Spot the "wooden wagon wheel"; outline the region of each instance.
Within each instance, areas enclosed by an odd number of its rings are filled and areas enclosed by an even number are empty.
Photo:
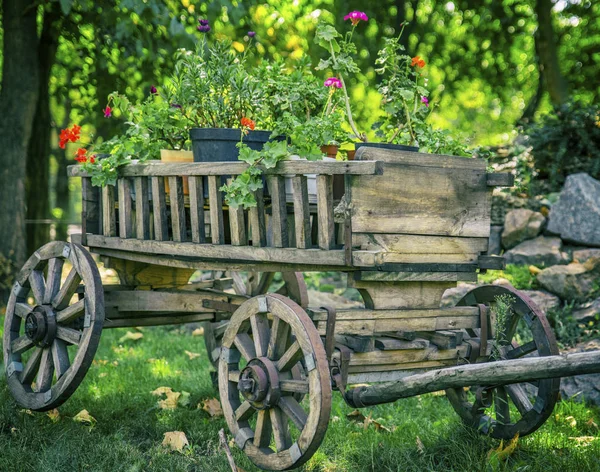
[[[4,327],[3,348],[9,389],[17,402],[23,407],[38,411],[46,411],[57,407],[67,400],[80,384],[93,360],[99,341],[104,321],[104,295],[99,272],[89,252],[80,245],[61,242],[51,242],[36,251],[26,263],[18,275],[7,306]],[[62,283],[63,264],[68,261],[73,265]]]
[[[483,433],[499,439],[513,438],[518,432],[521,437],[531,433],[540,427],[551,414],[559,394],[560,379],[546,379],[533,382],[518,383],[501,386],[485,386],[471,387],[470,392],[464,389],[450,389],[445,392],[453,407],[465,423]],[[546,356],[560,354],[554,335],[544,314],[529,297],[508,286],[495,285],[479,286],[469,292],[457,305],[462,306],[472,306],[483,305],[490,308],[493,316],[498,316],[495,305],[502,303],[509,309],[506,316],[502,316],[496,322],[496,329],[502,330],[494,336],[499,344],[493,350],[489,360],[503,360],[520,358],[526,356]]]
[[[305,311],[298,304],[278,293],[255,297],[245,302],[234,314],[224,336],[219,367],[219,384],[221,403],[228,426],[237,444],[258,467],[271,470],[284,470],[304,464],[314,453],[321,443],[327,428],[331,406],[331,384],[325,351],[317,330]],[[306,376],[299,380],[293,378],[292,369],[298,363],[302,364]],[[293,396],[298,393],[305,393],[305,399],[299,403]]]
[[[267,293],[272,282],[276,274],[275,272],[229,272],[232,278],[234,291],[239,295],[251,297]],[[281,272],[284,284],[275,292],[287,296],[304,308],[308,308],[308,296],[306,284],[301,272]],[[218,364],[221,342],[229,321],[225,320],[216,322],[206,322],[204,325],[204,340],[209,359],[216,370],[218,368]]]

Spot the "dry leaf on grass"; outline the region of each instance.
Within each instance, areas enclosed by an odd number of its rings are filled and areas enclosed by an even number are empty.
[[[129,331],[117,341],[121,343],[128,341],[136,341],[142,338],[143,338],[143,334],[139,332],[135,332]]]
[[[34,416],[33,412],[29,409],[22,409],[21,408],[20,413],[24,413],[30,415],[30,416]]]
[[[54,423],[58,422],[60,419],[60,415],[58,409],[56,409],[56,408],[52,410],[47,412],[47,415],[51,420]]]
[[[159,408],[172,410],[177,408],[177,406],[188,406],[190,402],[190,396],[189,392],[177,392],[173,391],[171,387],[163,387],[158,388],[151,392],[152,395],[159,396],[165,396],[164,399],[159,400],[157,404]]]
[[[567,439],[572,440],[573,440],[582,445],[586,446],[588,445],[595,440],[598,440],[599,438],[595,436],[582,436],[578,437],[570,437]]]
[[[201,354],[188,351],[189,350],[184,350],[185,354],[187,354],[190,360],[192,360],[198,357],[200,357]]]
[[[504,447],[504,442],[502,439],[499,446],[497,449],[493,449],[488,452],[488,461],[497,463],[501,461],[505,461],[509,456],[513,454],[518,444],[519,436],[518,432],[508,443],[506,447]]]
[[[189,446],[188,440],[184,432],[178,431],[173,431],[164,433],[164,437],[162,445],[167,447],[174,451],[182,452],[185,446]]]
[[[598,425],[595,422],[593,418],[591,418],[586,422],[586,426],[593,428],[597,430],[600,429]]]
[[[424,445],[419,437],[420,436],[416,436],[416,442],[417,450],[420,454],[424,454],[425,453],[425,449]]]
[[[86,409],[84,409],[79,412],[74,418],[73,416],[73,421],[79,422],[83,424],[86,424],[90,426],[92,426],[98,421],[93,417],[92,417]]]
[[[196,329],[192,332],[192,336],[203,336],[204,334],[204,328],[201,327]]]
[[[198,404],[198,408],[200,408],[207,412],[212,417],[219,416],[223,416],[223,411],[220,404],[219,400],[215,398],[210,398],[212,399],[205,400],[200,404]]]
[[[370,413],[368,417],[365,417],[359,410],[355,410],[352,412],[345,416],[351,421],[358,423],[362,423],[364,430],[368,429],[369,425],[373,425],[374,428],[378,431],[386,432],[390,432],[392,431],[377,420],[373,420]]]

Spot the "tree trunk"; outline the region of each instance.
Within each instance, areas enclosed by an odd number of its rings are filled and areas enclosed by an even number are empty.
[[[2,22],[4,31],[2,85],[0,96],[0,147],[0,200],[2,207],[0,214],[0,263],[4,265],[0,282],[0,294],[5,301],[10,290],[14,270],[20,268],[25,259],[25,181],[27,152],[36,108],[39,86],[38,42],[36,18],[38,1],[33,0],[3,0]],[[8,265],[12,266],[12,274],[7,274]]]
[[[565,103],[568,99],[568,90],[566,81],[561,72],[558,59],[557,46],[552,21],[552,8],[554,4],[551,0],[537,0],[535,9],[538,20],[538,30],[535,37],[536,41],[536,48],[539,54],[540,68],[543,72],[545,79],[546,87],[549,93],[551,101],[554,106],[559,106]]]
[[[39,66],[39,86],[38,99],[32,131],[32,138],[29,143],[27,162],[26,187],[27,225],[27,253],[31,254],[38,248],[50,240],[50,221],[51,217],[49,201],[50,153],[51,120],[49,88],[50,74],[54,63],[58,44],[59,29],[56,24],[60,17],[56,12],[57,3],[52,10],[45,13],[40,41],[38,56]]]

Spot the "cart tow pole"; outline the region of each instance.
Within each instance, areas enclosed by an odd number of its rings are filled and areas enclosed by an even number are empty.
[[[358,408],[384,403],[394,402],[398,399],[433,392],[450,388],[457,388],[475,385],[499,386],[500,385],[576,375],[600,373],[600,351],[592,351],[572,354],[495,361],[477,364],[472,364],[433,370],[420,374],[416,374],[394,382],[388,382],[370,386],[360,386],[348,391],[346,395],[348,403]]]

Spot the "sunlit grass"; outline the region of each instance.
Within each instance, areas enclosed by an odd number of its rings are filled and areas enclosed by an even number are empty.
[[[45,413],[28,414],[15,404],[9,393],[4,379],[0,379],[0,471],[188,471],[230,472],[225,455],[219,448],[218,430],[226,427],[223,417],[213,418],[196,406],[203,400],[217,396],[208,375],[209,365],[202,337],[191,336],[191,330],[182,328],[145,328],[140,341],[117,342],[128,330],[108,330],[104,332],[96,359],[79,389],[60,409],[60,420],[54,424]],[[352,411],[336,392],[328,433],[320,449],[302,470],[318,472],[361,471],[479,471],[492,470],[515,471],[600,471],[599,411],[576,403],[562,402],[539,432],[520,440],[516,451],[500,469],[493,469],[487,458],[489,450],[498,447],[499,441],[482,437],[463,427],[444,395],[426,395],[364,410],[392,432],[385,432],[350,421],[345,416]],[[157,407],[157,397],[149,393],[161,386],[169,386],[175,391],[190,391],[190,406],[163,411]],[[183,453],[169,453],[161,445],[164,433],[170,431],[184,431],[191,447]],[[98,423],[92,428],[71,420],[81,409],[87,409]],[[258,470],[233,446],[235,461],[246,471]],[[200,353],[200,357],[190,360],[185,350]]]

